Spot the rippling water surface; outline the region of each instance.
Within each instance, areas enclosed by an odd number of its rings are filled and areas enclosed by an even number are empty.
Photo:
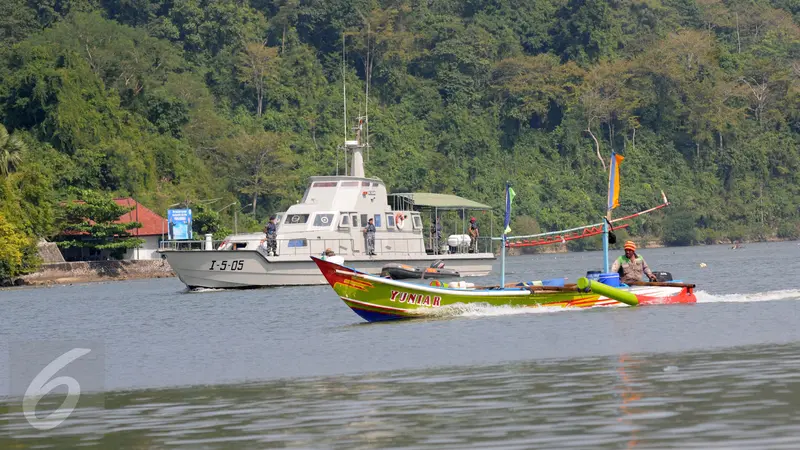
[[[800,284],[792,275],[800,272],[799,245],[793,243],[753,244],[734,252],[725,246],[643,250],[650,266],[698,284],[699,304],[587,310],[523,309],[481,307],[455,308],[444,318],[368,325],[345,307],[328,286],[232,291],[187,292],[177,279],[163,279],[0,291],[0,398],[0,448],[32,448],[94,445],[103,447],[306,448],[800,448],[800,374],[798,311]],[[59,427],[45,431],[30,426],[19,403],[29,379],[18,374],[58,343],[76,341],[97,347],[99,369],[75,410]],[[598,253],[519,256],[507,260],[507,279],[536,279],[567,275],[573,280],[599,265]],[[36,407],[40,417],[60,404],[64,396],[48,396]],[[477,282],[497,282],[495,274]]]

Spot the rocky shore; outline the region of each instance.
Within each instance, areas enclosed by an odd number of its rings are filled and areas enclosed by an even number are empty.
[[[158,260],[93,261],[85,262],[69,262],[44,264],[37,272],[19,277],[20,282],[15,280],[14,285],[40,285],[63,284],[150,278],[162,278],[175,276],[166,260]]]

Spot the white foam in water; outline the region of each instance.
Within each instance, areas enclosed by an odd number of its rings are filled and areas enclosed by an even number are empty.
[[[503,305],[505,306],[492,306],[488,304],[473,303],[469,304],[458,303],[440,308],[425,310],[425,316],[432,317],[477,317],[500,316],[524,314],[532,314],[553,313],[557,312],[578,310],[582,308],[553,306],[540,306],[528,307]]]
[[[194,288],[190,289],[188,287],[185,291],[185,292],[190,293],[199,293],[214,292],[223,291],[226,289],[220,288],[210,288],[196,287],[198,288]]]
[[[697,291],[696,294],[698,303],[736,302],[756,302],[765,301],[788,300],[795,300],[800,299],[800,290],[793,289],[791,290],[781,290],[743,294],[734,294],[716,295],[708,293],[704,291]]]
[[[480,317],[501,316],[525,314],[532,314],[553,313],[567,311],[577,311],[591,308],[548,306],[525,307],[519,306],[493,306],[483,303],[464,304],[460,303],[440,308],[432,309],[418,310],[420,314],[430,317]],[[780,290],[774,291],[745,294],[734,294],[716,295],[701,291],[696,292],[698,303],[739,302],[752,302],[786,300],[800,300],[800,290]],[[627,307],[620,304],[612,306],[600,306],[604,308],[615,307]]]

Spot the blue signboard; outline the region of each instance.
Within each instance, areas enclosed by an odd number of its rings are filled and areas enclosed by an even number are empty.
[[[169,231],[168,235],[170,240],[192,239],[192,213],[191,209],[178,209],[176,210],[168,210],[168,223]]]

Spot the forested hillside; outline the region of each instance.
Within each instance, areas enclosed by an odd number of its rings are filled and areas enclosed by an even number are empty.
[[[515,233],[557,229],[598,221],[603,212],[609,154],[612,149],[624,155],[619,215],[659,204],[663,188],[674,205],[665,213],[635,222],[630,233],[676,245],[731,239],[793,238],[798,236],[800,105],[800,0],[327,0],[5,0],[0,3],[0,229],[0,274],[16,274],[35,267],[33,242],[59,230],[59,204],[88,190],[135,198],[162,215],[171,204],[187,205],[202,213],[204,230],[231,229],[235,210],[241,226],[260,227],[268,215],[300,199],[308,175],[335,173],[345,165],[339,146],[343,140],[343,83],[347,91],[348,119],[364,113],[367,83],[371,149],[366,167],[368,175],[380,176],[392,190],[454,193],[502,208],[504,181],[515,183]]]

